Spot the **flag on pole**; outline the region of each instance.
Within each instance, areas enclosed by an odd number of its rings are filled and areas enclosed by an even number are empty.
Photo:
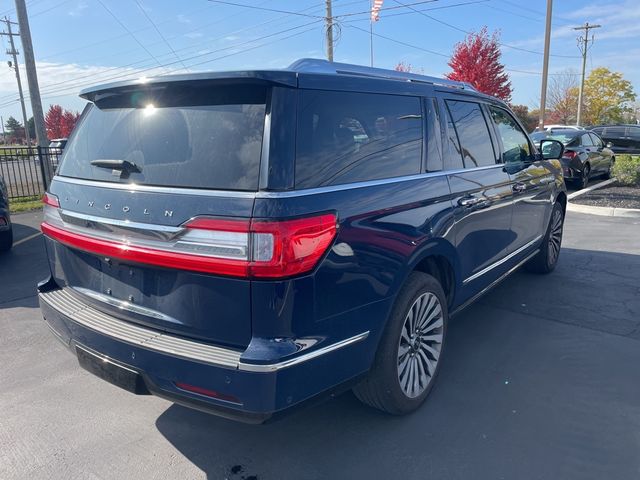
[[[371,11],[371,21],[376,23],[379,19],[379,12],[382,7],[383,3],[383,0],[373,0],[373,5]]]

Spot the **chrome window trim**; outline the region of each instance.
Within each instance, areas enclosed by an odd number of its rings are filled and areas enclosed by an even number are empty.
[[[68,177],[57,175],[53,178],[52,182],[59,182],[71,184],[91,186],[103,188],[128,191],[132,193],[143,192],[206,196],[211,197],[222,197],[243,198],[254,199],[256,192],[250,191],[235,191],[213,190],[176,187],[160,186],[144,185],[132,183],[124,183],[108,182]]]
[[[69,177],[55,176],[53,180],[65,183],[123,190],[134,192],[148,192],[215,197],[262,199],[279,198],[291,198],[340,191],[419,180],[444,176],[467,172],[479,171],[497,168],[504,168],[504,163],[498,163],[491,165],[473,168],[465,168],[422,173],[405,176],[358,182],[288,191],[271,191],[263,190],[254,192],[227,191],[184,188],[178,187],[166,187],[132,184],[124,184],[73,178]]]
[[[538,235],[538,236],[529,242],[499,260],[488,266],[476,273],[463,280],[463,286],[470,282],[476,279],[508,261],[509,260],[514,257],[526,250],[532,246],[542,238],[542,235]]]

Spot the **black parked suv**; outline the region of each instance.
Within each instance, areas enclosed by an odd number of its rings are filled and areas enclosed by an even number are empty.
[[[0,253],[11,249],[13,242],[13,234],[11,220],[9,210],[8,190],[1,175],[0,178]]]
[[[616,153],[621,154],[640,154],[640,125],[632,124],[624,125],[621,124],[617,125],[604,125],[592,127],[592,131],[596,132],[607,144],[611,144],[610,148]]]
[[[51,275],[39,285],[41,311],[58,338],[76,354],[83,368],[136,394],[152,394],[229,417],[258,423],[316,396],[351,387],[363,402],[394,415],[410,412],[425,401],[440,367],[449,319],[522,265],[540,274],[552,271],[558,262],[567,197],[560,162],[562,143],[543,139],[544,150],[534,145],[506,104],[460,83],[412,74],[313,60],[300,60],[286,70],[203,73],[118,83],[85,90],[81,95],[91,103],[69,141],[45,199],[44,231]]]

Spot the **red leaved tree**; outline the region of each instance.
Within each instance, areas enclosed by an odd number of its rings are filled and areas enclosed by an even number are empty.
[[[501,54],[499,46],[499,35],[496,31],[489,37],[487,27],[483,27],[479,33],[470,33],[463,42],[456,44],[453,54],[448,64],[454,70],[445,76],[452,80],[468,82],[479,91],[500,98],[506,102],[510,101],[512,92],[511,83],[502,63],[500,62]]]
[[[45,116],[45,125],[49,139],[62,138],[69,136],[78,120],[80,115],[78,112],[73,112],[68,110],[64,110],[60,105],[51,105]]]

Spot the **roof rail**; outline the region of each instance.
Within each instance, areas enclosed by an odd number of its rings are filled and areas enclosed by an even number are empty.
[[[331,62],[326,60],[309,58],[304,58],[296,61],[289,66],[289,70],[301,73],[311,73],[360,76],[414,82],[425,83],[453,88],[475,91],[477,90],[468,83],[406,72],[343,63]]]

